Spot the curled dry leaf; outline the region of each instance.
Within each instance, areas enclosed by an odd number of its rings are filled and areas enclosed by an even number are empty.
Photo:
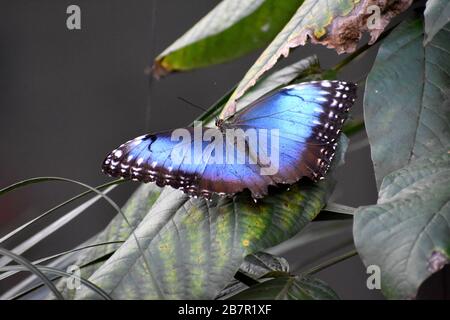
[[[389,23],[391,19],[408,8],[411,4],[413,0],[362,0],[364,1],[354,0],[355,5],[348,15],[335,17],[326,29],[324,37],[320,37],[320,32],[312,34],[306,30],[306,34],[311,37],[311,42],[325,45],[330,48],[334,48],[339,53],[351,52],[355,50],[359,40],[364,32],[370,32],[370,38],[369,44],[373,44]],[[379,18],[376,16],[379,14]]]

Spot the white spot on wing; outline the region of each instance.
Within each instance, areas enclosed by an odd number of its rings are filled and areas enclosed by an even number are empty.
[[[314,108],[314,112],[317,113],[323,113],[324,112],[322,108]]]

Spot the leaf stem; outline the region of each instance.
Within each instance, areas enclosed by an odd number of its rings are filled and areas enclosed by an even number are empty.
[[[52,267],[42,266],[38,266],[40,265],[34,267],[41,272],[51,273],[60,276],[58,277],[63,277],[75,279],[79,281],[94,292],[101,296],[105,300],[112,300],[112,298],[102,289],[90,281],[83,278],[74,273],[69,273]],[[23,266],[17,266],[14,265],[2,267],[2,269],[9,271],[29,271],[27,267]],[[47,278],[54,287],[53,281],[58,278],[52,278],[54,279]],[[57,295],[58,299],[64,300],[64,298],[58,290],[58,293],[62,296],[58,297]],[[55,288],[57,291],[56,287]]]
[[[338,72],[344,67],[352,61],[371,47],[372,47],[372,45],[366,44],[359,48],[351,54],[346,57],[337,64],[332,68],[330,69],[334,72]]]
[[[19,232],[22,231],[39,220],[49,215],[53,212],[64,206],[69,204],[74,201],[80,198],[93,192],[92,190],[87,190],[65,201],[46,211],[37,217],[31,220],[17,228],[1,238],[0,239],[0,243],[4,242]],[[25,186],[32,183],[36,183],[44,181],[45,178],[34,178],[19,182],[0,190],[0,195],[3,193],[8,192],[20,187]],[[118,179],[120,180],[115,180],[96,187],[96,189],[101,190],[114,185],[125,182],[126,180]]]
[[[311,275],[321,271],[329,267],[347,259],[356,255],[357,255],[357,251],[354,249],[350,251],[341,255],[332,258],[310,269],[303,273],[303,275]]]
[[[19,255],[14,254],[14,253],[4,248],[0,247],[0,254],[8,257],[23,266],[27,270],[36,275],[52,292],[58,300],[63,300],[65,299],[48,277],[40,270],[29,261],[23,257]]]
[[[65,255],[83,250],[100,246],[104,246],[112,244],[124,243],[124,241],[112,241],[110,242],[106,242],[95,244],[85,246],[62,252],[33,261],[32,262],[34,265],[39,264],[41,264],[53,259],[58,258]],[[0,280],[2,280],[17,273],[12,271],[8,273],[7,272],[0,274]],[[84,267],[90,264],[96,263],[101,257],[98,258],[91,261],[86,265],[81,266]],[[2,267],[0,267],[0,271],[2,271]]]
[[[365,128],[365,125],[364,120],[352,120],[354,121],[350,121],[344,126],[343,131],[347,136],[351,136],[359,132]]]

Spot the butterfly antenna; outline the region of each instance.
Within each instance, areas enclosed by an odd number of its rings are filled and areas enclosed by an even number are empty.
[[[186,103],[191,106],[201,110],[205,112],[207,111],[207,109],[198,105],[195,104],[182,97],[176,97],[180,100]]]

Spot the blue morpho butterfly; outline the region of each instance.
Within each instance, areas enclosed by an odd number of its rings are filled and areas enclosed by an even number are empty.
[[[216,128],[191,127],[140,136],[121,145],[107,156],[103,164],[103,171],[110,176],[128,178],[144,182],[155,182],[159,186],[167,185],[180,189],[190,196],[210,199],[212,195],[231,196],[248,188],[254,199],[267,195],[269,185],[286,184],[293,184],[303,177],[307,177],[315,181],[324,177],[329,167],[335,152],[338,137],[349,110],[356,98],[356,84],[339,81],[314,81],[286,86],[262,97],[228,118],[216,120]],[[196,134],[204,128],[204,134]],[[236,132],[240,133],[229,139]]]

